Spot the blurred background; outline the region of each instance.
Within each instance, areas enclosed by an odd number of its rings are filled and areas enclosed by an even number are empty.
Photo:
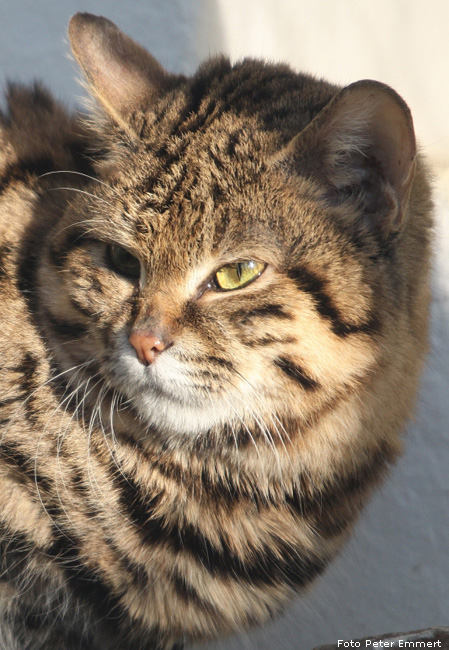
[[[269,650],[309,650],[321,644],[365,636],[449,624],[449,145],[449,1],[441,0],[236,0],[0,0],[0,81],[3,87],[8,78],[26,82],[38,77],[70,107],[79,103],[83,93],[76,81],[78,73],[68,54],[66,31],[69,17],[78,10],[105,15],[147,48],[172,72],[192,73],[203,58],[224,52],[234,60],[250,55],[276,61],[287,61],[295,68],[343,85],[366,77],[389,83],[402,95],[412,109],[418,139],[434,170],[436,216],[432,334],[432,349],[422,383],[415,421],[409,425],[405,452],[386,484],[374,497],[359,522],[352,540],[319,582],[306,594],[296,600],[283,617],[260,629],[202,647],[208,650]]]

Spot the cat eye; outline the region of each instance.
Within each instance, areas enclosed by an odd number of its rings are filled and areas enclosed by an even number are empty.
[[[116,245],[110,245],[108,248],[108,254],[109,260],[114,270],[118,271],[121,274],[129,277],[138,278],[141,272],[141,268],[140,261],[133,255],[123,247]]]
[[[214,275],[214,282],[217,288],[226,291],[243,288],[261,275],[265,268],[266,264],[252,260],[248,260],[228,264],[220,268]]]

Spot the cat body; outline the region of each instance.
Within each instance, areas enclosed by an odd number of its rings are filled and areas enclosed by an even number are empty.
[[[412,409],[427,342],[430,194],[424,165],[416,150],[409,110],[392,89],[375,82],[360,82],[343,89],[281,67],[248,60],[233,66],[224,58],[210,60],[191,79],[167,74],[155,60],[107,20],[80,13],[72,19],[69,33],[73,49],[100,107],[91,121],[68,113],[41,88],[10,87],[8,112],[0,121],[0,354],[0,478],[1,602],[0,647],[5,650],[150,649],[214,637],[266,620],[319,575],[346,539],[357,514],[401,449],[400,434]]]

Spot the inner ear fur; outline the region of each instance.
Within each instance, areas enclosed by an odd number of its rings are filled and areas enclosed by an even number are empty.
[[[410,110],[400,96],[385,84],[369,80],[364,80],[352,84],[340,91],[306,128],[293,139],[284,153],[293,163],[298,172],[316,177],[327,184],[326,196],[329,201],[340,204],[349,198],[358,202],[364,220],[381,230],[386,235],[400,228],[405,215],[415,170],[416,144]]]
[[[126,129],[131,115],[137,111],[145,110],[160,93],[169,88],[177,77],[170,75],[150,53],[118,29],[115,24],[103,17],[85,13],[77,13],[70,20],[68,33],[73,53],[88,81],[95,96],[114,120]]]

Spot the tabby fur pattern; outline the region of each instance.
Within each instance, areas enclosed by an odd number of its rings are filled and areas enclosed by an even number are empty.
[[[361,507],[401,449],[400,434],[412,410],[427,343],[431,201],[425,168],[416,148],[409,108],[391,88],[369,80],[342,89],[281,66],[248,59],[232,66],[224,57],[208,61],[190,78],[168,74],[153,57],[104,18],[79,13],[70,21],[70,42],[97,104],[91,115],[69,114],[41,86],[8,88],[8,111],[0,119],[0,353],[0,544],[1,650],[155,650],[222,635],[266,620],[321,573],[347,537]],[[223,292],[215,283],[218,268],[252,259],[264,264],[264,271],[243,287]],[[118,268],[110,256],[115,250],[140,269],[139,278]]]

